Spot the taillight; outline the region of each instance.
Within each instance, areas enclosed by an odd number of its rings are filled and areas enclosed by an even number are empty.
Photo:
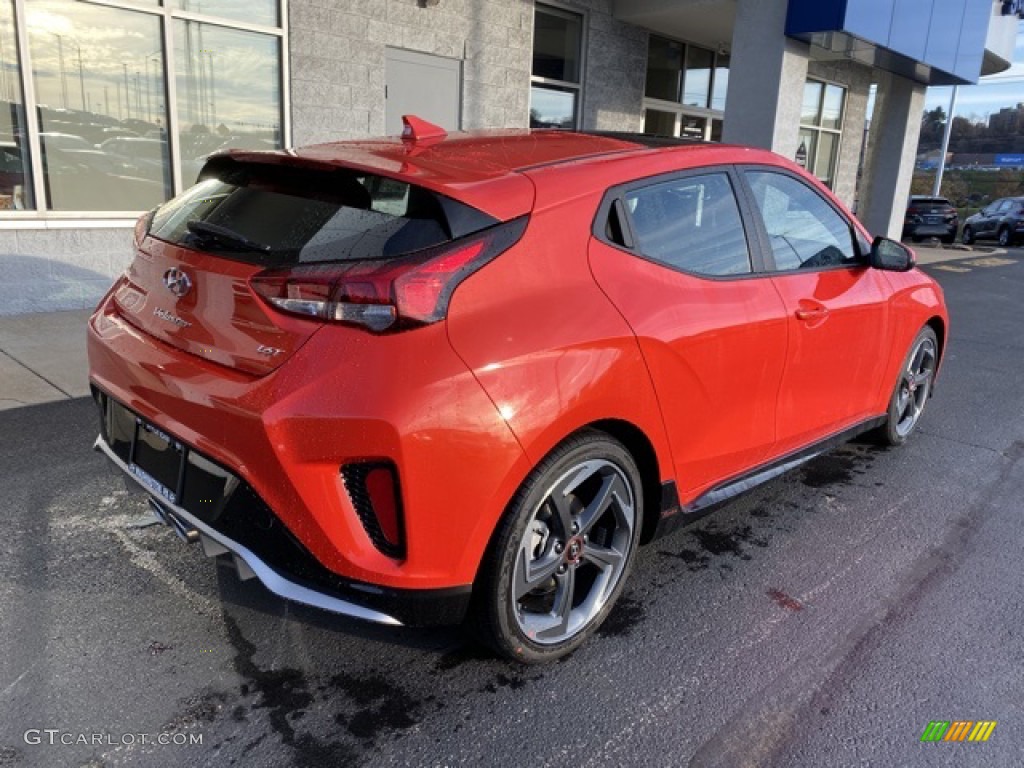
[[[395,465],[385,461],[370,461],[344,465],[341,470],[342,479],[359,519],[374,546],[384,554],[401,560],[405,555],[404,529],[399,482]]]
[[[522,217],[474,235],[398,258],[324,263],[264,271],[250,278],[250,285],[255,292],[278,310],[331,322],[354,324],[379,332],[435,322],[445,317],[455,287],[519,240],[528,220]]]

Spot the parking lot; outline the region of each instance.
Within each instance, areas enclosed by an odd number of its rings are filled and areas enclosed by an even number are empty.
[[[275,766],[376,765],[619,766],[1019,766],[1024,742],[1024,639],[1019,626],[1024,602],[1021,523],[1024,493],[1024,248],[994,256],[962,254],[926,267],[945,288],[952,320],[951,339],[936,392],[918,432],[904,449],[885,451],[857,442],[817,459],[642,552],[623,599],[595,639],[561,664],[526,668],[495,659],[471,644],[459,630],[382,629],[285,603],[180,542],[164,526],[148,525],[146,505],[90,447],[97,427],[93,404],[86,398],[0,411],[0,766]],[[920,743],[922,732],[932,720],[998,722],[986,743]]]

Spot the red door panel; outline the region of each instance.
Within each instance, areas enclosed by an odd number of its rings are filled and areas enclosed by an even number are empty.
[[[885,369],[889,347],[888,286],[880,272],[866,267],[844,269],[780,274],[770,278],[786,306],[790,334],[788,361],[779,393],[776,454],[781,455],[876,414],[878,382]]]
[[[784,306],[768,278],[719,280],[694,277],[639,258],[594,239],[590,247],[591,266],[597,282],[626,319],[638,337],[660,403],[674,457],[677,481],[685,501],[714,484],[747,470],[767,458],[775,438],[775,404],[786,355],[787,331]]]

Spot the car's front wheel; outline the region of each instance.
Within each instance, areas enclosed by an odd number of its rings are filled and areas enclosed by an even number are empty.
[[[962,233],[962,241],[964,245],[970,245],[974,243],[975,237],[973,229],[969,226],[965,226]]]
[[[587,431],[568,439],[539,464],[519,489],[494,537],[476,589],[474,618],[482,639],[500,654],[528,663],[551,661],[575,650],[602,623],[618,597],[634,560],[643,518],[643,496],[639,471],[630,454],[621,444],[602,432]]]
[[[897,383],[891,396],[887,414],[887,422],[879,430],[879,436],[883,443],[893,446],[903,445],[916,428],[932,390],[939,359],[938,341],[934,330],[926,325],[915,338],[902,365]]]

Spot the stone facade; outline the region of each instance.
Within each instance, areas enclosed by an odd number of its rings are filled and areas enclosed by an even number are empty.
[[[294,145],[384,134],[385,119],[385,51],[389,46],[463,61],[462,120],[466,129],[493,127],[526,127],[529,113],[529,78],[532,59],[533,3],[528,0],[445,0],[434,6],[419,8],[415,0],[354,0],[340,4],[331,0],[292,0],[289,4],[292,120]]]
[[[114,280],[127,266],[131,257],[132,227],[83,228],[77,223],[75,228],[44,228],[0,229],[0,259],[4,278],[0,283],[0,316],[59,310],[84,309],[95,306]]]
[[[534,4],[531,0],[447,0],[421,9],[414,0],[371,0],[339,3],[328,0],[291,0],[289,5],[292,124],[294,145],[378,135],[385,133],[385,49],[392,47],[460,60],[463,66],[462,119],[464,129],[526,127],[529,120],[529,85],[531,72]],[[580,0],[556,5],[586,14],[583,124],[585,128],[634,131],[641,128],[648,31],[614,19],[611,0]]]
[[[608,0],[583,0],[576,2],[563,4],[566,9],[576,9],[587,14],[586,49],[583,101],[583,129],[641,131],[643,127],[642,105],[645,85],[649,34],[648,30],[622,22],[612,16],[612,2]]]

